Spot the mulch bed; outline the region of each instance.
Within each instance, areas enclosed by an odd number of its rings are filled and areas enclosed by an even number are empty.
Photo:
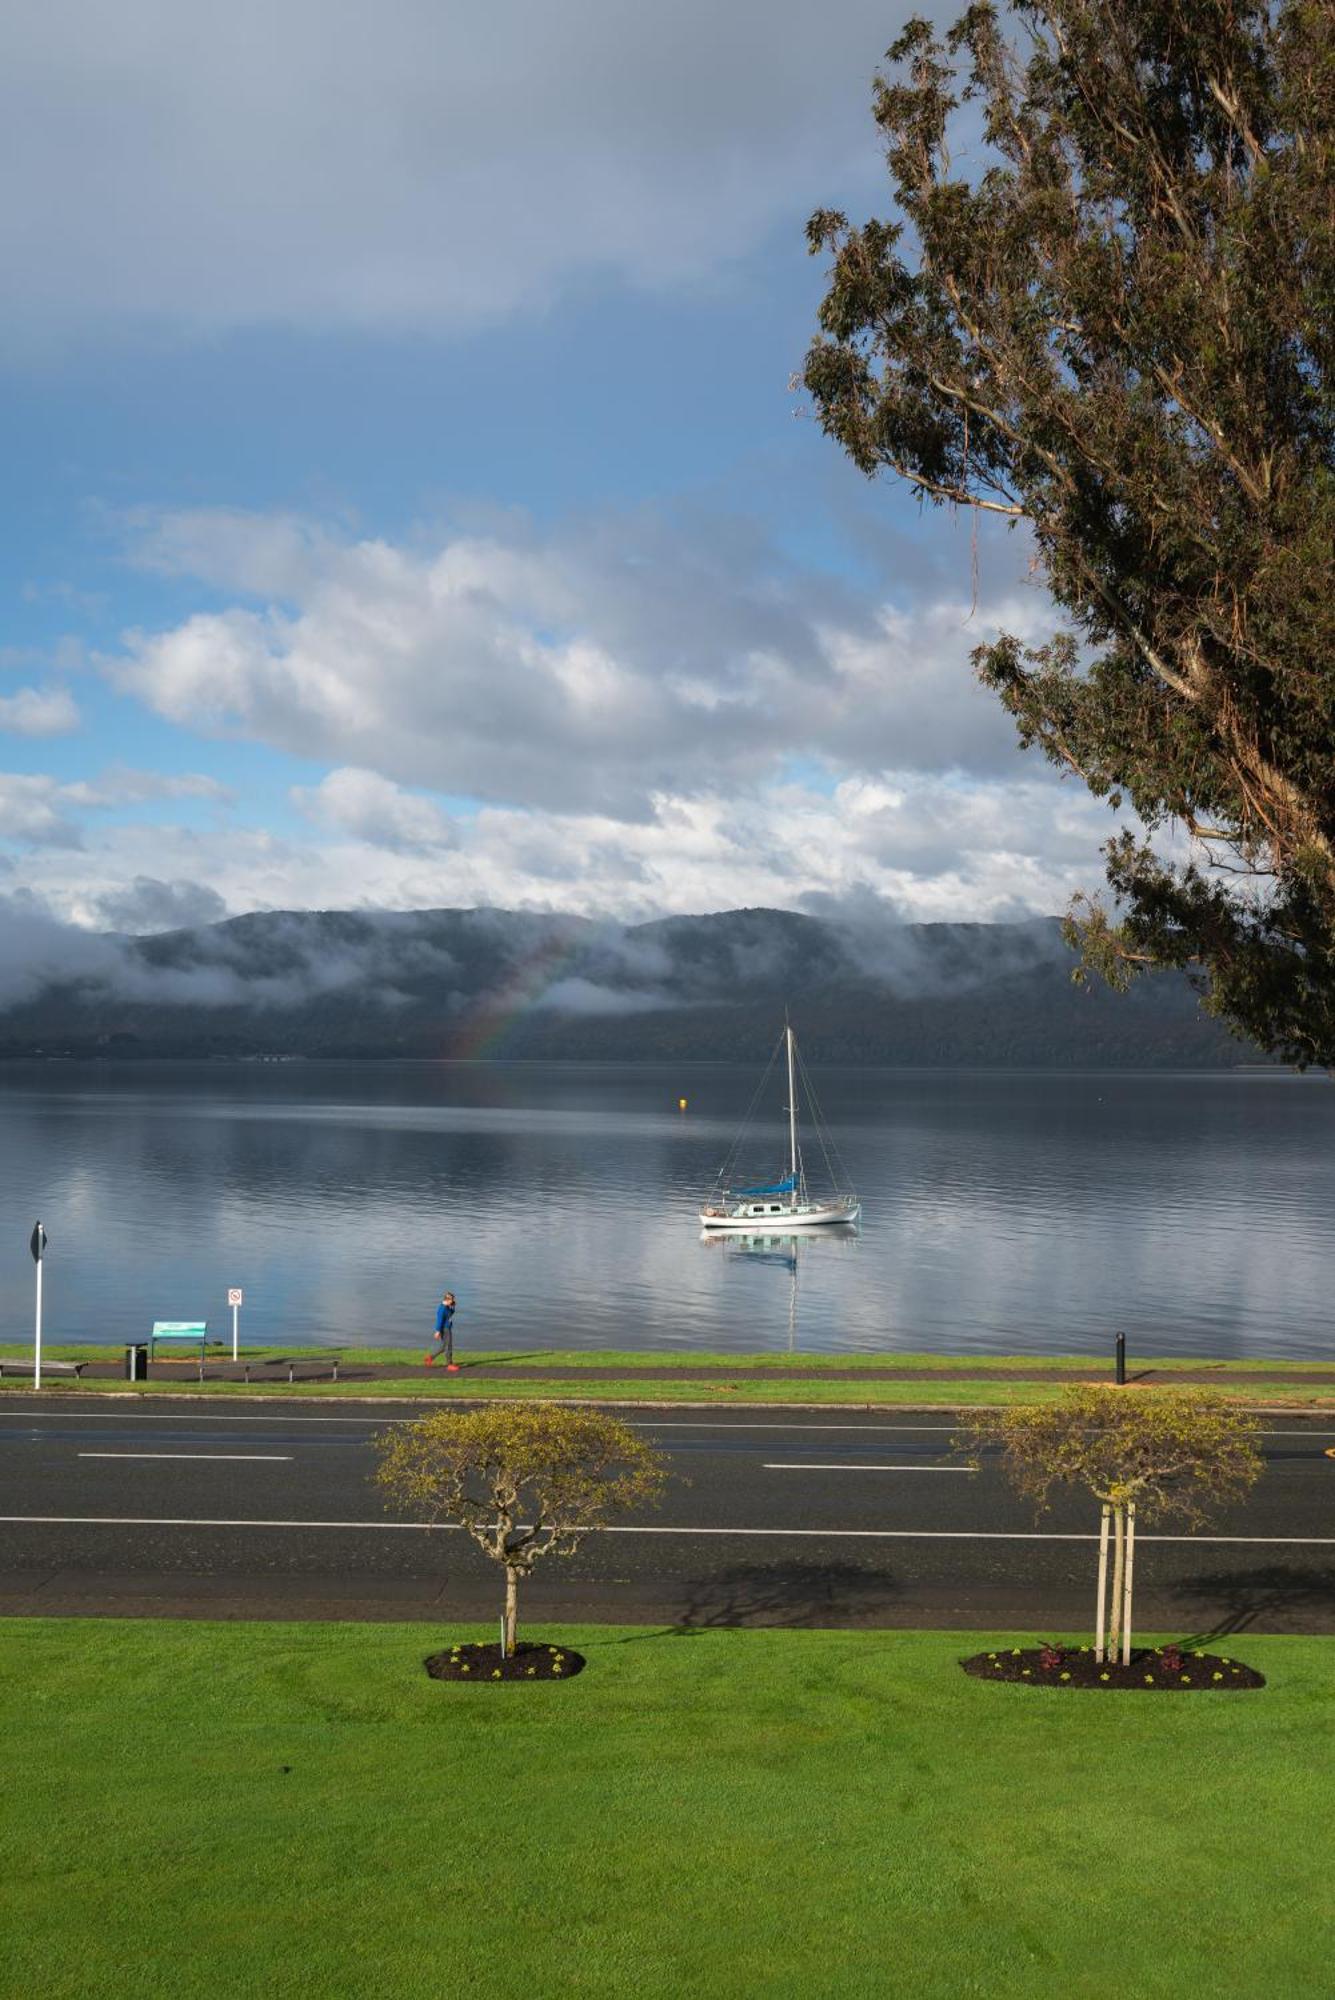
[[[1265,1686],[1263,1674],[1229,1657],[1175,1647],[1134,1650],[1130,1664],[1096,1659],[1092,1648],[1051,1645],[1036,1648],[1019,1648],[980,1653],[959,1662],[970,1677],[1047,1687],[1138,1689],[1142,1691],[1218,1691]]]
[[[428,1674],[437,1680],[479,1682],[570,1679],[582,1671],[586,1663],[584,1655],[568,1647],[519,1643],[511,1655],[503,1656],[499,1642],[460,1644],[427,1657],[424,1663]]]

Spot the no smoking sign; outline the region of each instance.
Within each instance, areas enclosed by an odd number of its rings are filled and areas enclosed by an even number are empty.
[[[240,1307],[243,1303],[243,1288],[235,1287],[228,1289],[227,1302],[230,1307]]]

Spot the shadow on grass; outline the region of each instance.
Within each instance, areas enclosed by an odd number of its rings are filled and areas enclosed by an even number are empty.
[[[1317,1629],[1335,1631],[1335,1566],[1276,1564],[1245,1570],[1205,1572],[1178,1580],[1172,1588],[1180,1599],[1203,1600],[1218,1608],[1209,1626],[1181,1642],[1197,1648],[1245,1630],[1266,1629],[1266,1621],[1277,1618],[1286,1620],[1297,1614],[1318,1614]]]
[[[633,1644],[665,1637],[688,1637],[706,1632],[739,1627],[814,1628],[875,1621],[901,1594],[900,1586],[888,1572],[861,1569],[849,1564],[741,1563],[686,1587],[679,1616],[659,1631],[631,1636],[618,1643]]]
[[[490,1354],[471,1359],[460,1353],[456,1353],[456,1359],[462,1371],[485,1370],[513,1365],[547,1364],[552,1366],[563,1358],[560,1350],[530,1350],[512,1353]]]

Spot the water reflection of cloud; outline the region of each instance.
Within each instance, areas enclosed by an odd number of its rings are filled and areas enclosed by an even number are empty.
[[[460,1294],[460,1334],[474,1345],[774,1349],[789,1338],[806,1351],[889,1352],[913,1348],[1101,1352],[1119,1326],[1143,1352],[1323,1353],[1328,1345],[1327,1275],[1335,1245],[1335,1161],[1326,1091],[1218,1079],[836,1077],[839,1143],[868,1205],[860,1231],[762,1232],[751,1245],[698,1239],[697,1203],[747,1077],[695,1072],[685,1082],[707,1115],[676,1116],[682,1072],[395,1064],[266,1079],[214,1064],[192,1073],[74,1072],[0,1091],[0,1206],[20,1247],[37,1212],[51,1231],[50,1297],[62,1331],[115,1340],[157,1315],[223,1317],[226,1284],[246,1285],[246,1337],[405,1343],[429,1331],[429,1307],[445,1282]],[[18,1252],[0,1264],[0,1305],[10,1337],[23,1337],[31,1312],[31,1271]]]

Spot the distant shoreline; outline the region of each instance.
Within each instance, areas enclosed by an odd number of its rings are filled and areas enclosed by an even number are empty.
[[[0,1069],[19,1064],[88,1064],[139,1068],[148,1065],[210,1065],[255,1068],[321,1064],[364,1067],[394,1066],[439,1069],[503,1069],[671,1070],[675,1068],[746,1069],[763,1067],[763,1059],[690,1055],[599,1058],[579,1055],[470,1057],[385,1054],[310,1053],[275,1055],[90,1050],[86,1051],[0,1051]],[[1121,1076],[1230,1078],[1237,1077],[1330,1081],[1329,1072],[1315,1068],[1303,1070],[1279,1062],[1213,1063],[1010,1063],[835,1061],[821,1062],[821,1073],[870,1070],[889,1075]]]

